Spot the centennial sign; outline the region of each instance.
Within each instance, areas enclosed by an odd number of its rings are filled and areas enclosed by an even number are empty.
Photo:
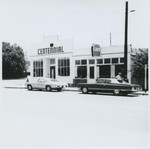
[[[63,49],[63,47],[61,46],[57,47],[52,47],[39,49],[38,49],[37,53],[38,51],[38,55],[45,55],[55,53],[59,53],[64,52]]]
[[[93,44],[91,47],[91,53],[93,57],[100,56],[101,52],[101,50],[100,45],[96,44]]]

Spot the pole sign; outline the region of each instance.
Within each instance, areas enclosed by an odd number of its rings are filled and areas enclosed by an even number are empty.
[[[91,51],[92,57],[96,57],[101,55],[101,50],[100,45],[96,44],[93,44],[91,47]]]
[[[39,54],[37,55],[42,55],[53,54],[51,53],[55,54],[53,53],[59,53],[64,52],[63,49],[63,47],[61,46],[57,47],[52,47],[46,48],[38,49],[37,53]]]

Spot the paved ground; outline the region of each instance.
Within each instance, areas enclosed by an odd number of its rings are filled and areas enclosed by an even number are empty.
[[[116,96],[103,94],[95,95],[91,94],[85,95],[78,92],[66,91],[62,92],[28,91],[25,89],[9,89],[3,88],[1,91],[1,97],[2,129],[1,147],[4,149],[147,149],[148,147],[148,100],[147,96],[130,96],[126,97],[122,96]]]

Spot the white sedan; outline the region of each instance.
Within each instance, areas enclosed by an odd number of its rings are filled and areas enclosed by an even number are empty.
[[[61,82],[55,79],[44,78],[40,78],[36,79],[32,78],[29,79],[28,77],[25,84],[26,85],[28,90],[38,89],[42,90],[40,89],[44,90],[43,89],[47,91],[55,90],[60,91],[63,89],[61,88],[67,87],[67,83]]]

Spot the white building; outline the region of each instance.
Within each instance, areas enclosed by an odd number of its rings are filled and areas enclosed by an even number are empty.
[[[37,44],[36,47],[32,48],[32,50],[35,50],[35,54],[33,54],[30,58],[30,72],[32,77],[38,77],[55,78],[61,81],[63,81],[72,84],[72,83],[76,84],[78,82],[95,82],[96,78],[100,77],[104,78],[114,78],[118,73],[119,72],[123,72],[124,58],[124,46],[118,46],[100,47],[99,45],[95,44],[96,45],[91,45],[91,47],[84,49],[74,49],[73,46],[73,40],[59,40],[57,36],[54,38],[53,36],[53,39],[49,38],[45,38],[43,42],[41,44]],[[131,82],[130,64],[130,60],[131,46],[128,46],[128,74],[129,82]]]

